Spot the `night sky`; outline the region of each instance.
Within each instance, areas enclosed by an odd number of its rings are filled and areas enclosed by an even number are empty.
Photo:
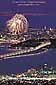
[[[39,6],[26,7],[24,6],[25,7],[19,6],[18,5],[13,3],[13,1],[22,1],[20,0],[0,0],[0,29],[1,27],[4,31],[4,27],[6,27],[6,21],[10,19],[11,17],[17,13],[19,13],[24,14],[27,19],[28,19],[29,23],[29,27],[36,28],[40,28],[40,29],[44,26],[56,28],[56,0],[43,0],[44,1],[46,2],[44,5],[42,4]],[[50,50],[48,53],[42,54],[35,56],[24,57],[22,58],[23,57],[19,58],[9,59],[3,60],[5,59],[1,60],[0,61],[0,73],[16,73],[25,71],[29,68],[33,67],[35,68],[39,66],[40,65],[45,64],[43,63],[48,63],[50,65],[56,65],[56,50]],[[27,0],[30,1],[37,1],[39,0]],[[42,0],[41,0],[38,1],[42,1]]]
[[[37,27],[35,28],[39,27],[43,26],[42,27],[46,25],[47,26],[52,27],[56,27],[56,1],[54,0],[40,0],[38,1],[43,1],[47,2],[44,4],[40,4],[40,6],[19,6],[16,4],[12,2],[15,1],[13,2],[18,1],[22,1],[20,0],[0,0],[0,27],[5,27],[6,25],[6,21],[10,19],[11,17],[17,13],[25,14],[25,16],[28,20],[29,22],[29,26],[32,27]],[[33,1],[31,0],[26,0],[29,1]],[[35,1],[37,0],[32,0]],[[37,15],[40,14],[42,15]]]

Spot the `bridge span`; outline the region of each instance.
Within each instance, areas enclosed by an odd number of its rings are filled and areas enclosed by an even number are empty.
[[[37,50],[38,52],[38,50],[47,46],[50,46],[51,44],[51,42],[49,41],[45,42],[43,42],[43,43],[35,47],[30,47],[30,49],[24,50],[26,49],[23,50],[10,53],[0,55],[0,59],[5,59],[10,58],[21,57],[25,54],[28,53],[29,55],[29,52],[32,52]],[[16,56],[19,55],[21,56]]]

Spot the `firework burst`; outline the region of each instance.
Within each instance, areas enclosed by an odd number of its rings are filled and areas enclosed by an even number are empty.
[[[7,21],[7,26],[10,32],[15,33],[15,34],[18,33],[23,33],[28,31],[28,22],[26,18],[22,15],[20,14],[16,14],[16,15],[11,18],[11,19]]]

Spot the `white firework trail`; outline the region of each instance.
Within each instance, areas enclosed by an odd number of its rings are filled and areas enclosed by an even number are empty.
[[[15,17],[14,15],[12,19],[11,17],[11,19],[7,21],[7,26],[10,32],[14,33],[18,33],[27,32],[28,30],[28,22],[26,18],[22,15],[20,14],[16,14]]]

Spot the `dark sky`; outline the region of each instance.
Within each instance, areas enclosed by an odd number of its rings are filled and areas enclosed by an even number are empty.
[[[25,2],[30,1],[43,1],[47,2],[44,4],[40,4],[40,6],[19,6],[16,4],[12,2],[18,1],[22,1],[24,0],[0,0],[0,27],[2,27],[6,25],[6,21],[10,19],[11,17],[17,13],[22,13],[26,15],[24,16],[28,19],[29,23],[29,26],[32,27],[38,27],[42,26],[42,27],[46,25],[47,26],[52,27],[56,27],[56,0],[27,0],[28,1],[25,0],[23,1],[27,1]]]

